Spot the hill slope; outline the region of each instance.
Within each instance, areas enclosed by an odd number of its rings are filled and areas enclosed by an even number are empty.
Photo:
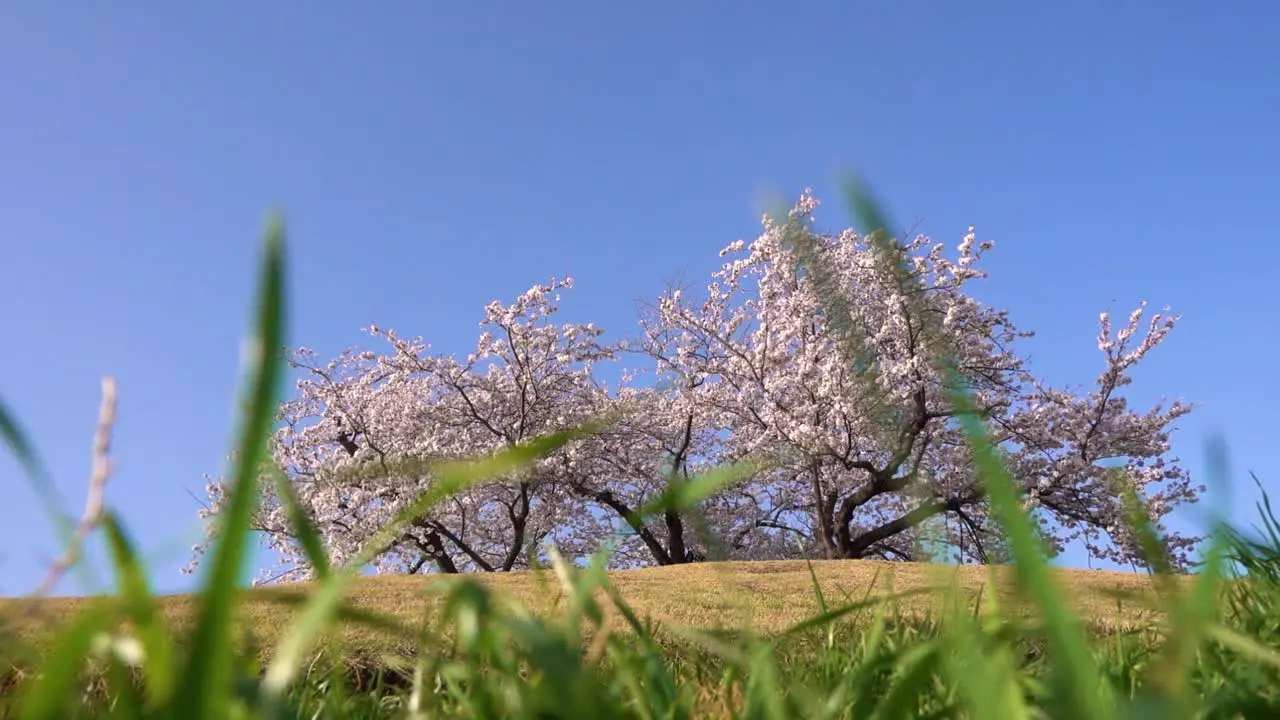
[[[808,565],[801,560],[694,564],[612,572],[610,578],[636,613],[667,626],[691,626],[709,629],[750,626],[764,632],[777,631],[819,612]],[[813,562],[812,567],[830,608],[872,597],[945,586],[956,579],[972,600],[989,579],[987,567],[841,560]],[[1148,612],[1152,586],[1147,576],[1128,573],[1081,570],[1056,570],[1056,574],[1073,606],[1095,629],[1104,630],[1130,625]],[[348,596],[352,607],[390,616],[410,628],[419,627],[425,610],[439,604],[441,581],[459,576],[419,575],[362,578],[354,583]],[[309,587],[309,583],[246,590],[240,611],[244,629],[270,646],[288,624]],[[6,620],[6,631],[39,645],[48,628],[75,614],[94,598],[51,598],[38,601],[33,613],[24,613],[30,601],[17,599],[0,600],[0,616]],[[540,580],[531,572],[472,576],[504,598],[520,601],[535,612],[544,613],[554,608],[563,592],[550,572]],[[343,632],[355,650],[377,651],[404,648],[409,639],[394,631],[376,632],[362,628]],[[178,629],[186,626],[196,607],[193,594],[161,597],[164,611]],[[901,599],[899,607],[907,615],[924,614],[940,607],[940,595],[933,593]],[[1012,601],[1010,568],[995,568],[1002,604]]]

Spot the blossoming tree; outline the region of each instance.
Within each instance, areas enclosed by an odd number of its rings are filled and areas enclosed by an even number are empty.
[[[1122,562],[1135,556],[1115,482],[1124,482],[1145,499],[1155,524],[1201,491],[1168,453],[1171,424],[1191,409],[1182,403],[1135,412],[1122,395],[1133,367],[1167,336],[1177,318],[1155,314],[1142,329],[1143,306],[1118,331],[1101,315],[1102,369],[1090,392],[1055,388],[1033,375],[1014,345],[1029,334],[1016,328],[1006,312],[988,307],[965,292],[991,243],[978,243],[971,228],[953,255],[921,235],[901,245],[890,263],[868,238],[849,230],[829,236],[812,231],[816,200],[806,192],[784,220],[766,220],[757,240],[730,244],[701,298],[672,288],[640,317],[641,335],[624,346],[646,361],[613,389],[597,379],[595,365],[621,356],[594,325],[552,323],[565,280],[535,286],[510,305],[489,304],[475,351],[462,360],[432,353],[424,340],[370,328],[389,348],[382,354],[352,349],[325,365],[304,349],[293,360],[307,374],[283,409],[273,455],[318,526],[327,551],[339,562],[359,551],[390,518],[430,485],[431,477],[398,471],[398,460],[472,457],[605,416],[601,430],[557,450],[523,473],[473,487],[420,518],[378,554],[378,569],[391,572],[508,570],[523,567],[527,553],[549,538],[569,556],[584,556],[612,539],[616,565],[670,564],[720,557],[751,559],[799,557],[921,559],[945,545],[966,561],[991,562],[1001,543],[944,383],[941,364],[948,361],[967,386],[1052,551],[1078,540],[1096,557]],[[696,514],[667,510],[643,516],[637,511],[665,490],[723,462],[766,459],[757,474],[710,497]],[[309,571],[268,486],[257,522],[294,575]],[[1174,561],[1184,565],[1196,539],[1165,533]],[[217,512],[224,488],[212,481],[208,514]]]
[[[931,540],[956,548],[965,558],[988,561],[987,546],[998,541],[940,372],[944,359],[951,362],[971,392],[1054,550],[1079,537],[1096,557],[1120,561],[1134,558],[1111,465],[1122,464],[1124,480],[1148,503],[1155,522],[1198,494],[1184,470],[1167,457],[1169,425],[1191,409],[1181,403],[1136,414],[1118,392],[1131,381],[1129,370],[1167,336],[1177,319],[1156,314],[1136,344],[1144,309],[1140,307],[1114,335],[1104,313],[1099,341],[1105,364],[1092,392],[1081,394],[1051,388],[1031,374],[1012,346],[1022,336],[1006,312],[988,308],[964,292],[966,284],[986,275],[976,266],[992,243],[978,243],[971,229],[953,259],[922,235],[900,246],[899,262],[885,263],[867,238],[850,231],[822,237],[810,229],[816,201],[806,193],[784,221],[765,220],[765,232],[749,245],[738,240],[721,253],[731,258],[713,277],[704,300],[691,303],[679,290],[663,295],[653,316],[645,320],[647,348],[661,366],[705,378],[694,402],[719,413],[729,429],[730,457],[770,449],[785,457],[770,484],[792,504],[790,531],[806,540],[812,554],[826,557],[918,559]],[[1195,539],[1170,535],[1170,551],[1182,563]]]

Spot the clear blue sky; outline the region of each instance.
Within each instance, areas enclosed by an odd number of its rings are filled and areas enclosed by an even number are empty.
[[[1172,306],[1185,320],[1141,371],[1130,396],[1144,406],[1165,395],[1203,402],[1175,434],[1177,452],[1199,473],[1210,432],[1226,434],[1235,472],[1234,515],[1248,522],[1255,494],[1247,469],[1279,489],[1276,358],[1280,276],[1274,217],[1280,150],[1280,5],[1259,0],[1214,11],[1208,3],[815,2],[279,3],[4,3],[0,17],[0,395],[19,413],[77,513],[85,484],[100,374],[116,374],[122,397],[109,499],[151,555],[158,588],[181,591],[193,582],[178,573],[197,528],[192,492],[223,465],[262,219],[277,204],[287,210],[291,232],[291,340],[330,353],[366,339],[358,330],[372,321],[430,338],[441,351],[467,351],[484,305],[557,274],[579,278],[563,312],[604,325],[614,338],[634,330],[634,300],[655,295],[676,273],[703,280],[726,242],[755,236],[766,192],[793,196],[809,184],[828,202],[818,218],[834,226],[848,222],[834,189],[842,169],[868,176],[896,219],[953,245],[970,224],[997,242],[980,295],[1040,335],[1028,344],[1035,368],[1054,383],[1090,383],[1102,365],[1094,341],[1098,311],[1126,312],[1141,299]],[[29,591],[59,546],[10,457],[0,460],[0,595]]]

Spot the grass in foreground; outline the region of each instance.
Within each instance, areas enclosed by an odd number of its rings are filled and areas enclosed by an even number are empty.
[[[560,569],[567,582],[552,579],[547,593],[530,573],[478,578],[402,578],[361,579],[352,585],[352,604],[398,624],[401,645],[357,616],[343,623],[350,642],[306,656],[300,680],[288,688],[274,717],[849,717],[980,717],[965,699],[969,689],[983,705],[999,700],[971,679],[977,669],[987,681],[1005,683],[1006,701],[1023,710],[989,717],[1061,717],[1049,680],[1052,666],[1037,618],[1008,619],[1010,594],[983,587],[984,568],[969,568],[960,588],[977,590],[982,603],[946,604],[946,594],[893,599],[878,563],[801,563],[741,563],[725,568],[695,566],[612,573]],[[1205,645],[1185,677],[1200,699],[1192,717],[1261,717],[1280,708],[1280,664],[1250,654],[1280,641],[1277,567],[1257,546],[1239,555],[1254,564],[1252,578],[1227,586],[1220,621],[1232,640]],[[1163,618],[1114,616],[1122,623],[1092,627],[1090,653],[1101,683],[1116,700],[1160,703],[1151,673],[1169,649]],[[101,641],[92,671],[76,676],[87,716],[157,717],[140,701],[137,715],[122,713],[119,697],[126,686],[143,698],[151,693],[146,670],[128,667],[137,652],[118,634],[115,648]],[[297,619],[297,609],[263,599],[284,592],[274,588],[246,592],[237,626],[254,629],[258,640],[274,648],[284,639],[274,629]],[[266,698],[261,672],[275,653],[240,652],[231,705],[253,710]],[[1123,582],[1150,597],[1150,583],[1140,576],[1071,571],[1055,573],[1077,597],[1096,592],[1100,601]],[[894,565],[895,596],[955,575],[942,567]],[[189,631],[198,604],[192,595],[158,599],[179,638]],[[757,613],[757,624],[737,624],[728,583],[740,588],[743,604],[756,609],[791,601],[807,603],[806,610]],[[88,616],[94,601],[54,599],[62,627]],[[66,694],[47,717],[73,717],[80,693]],[[670,583],[695,579],[704,584],[702,591],[675,593]],[[22,681],[13,697],[21,698],[41,681],[27,674]],[[42,648],[46,663],[58,654],[58,642]]]

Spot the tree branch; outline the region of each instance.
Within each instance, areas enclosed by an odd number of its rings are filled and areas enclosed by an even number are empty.
[[[78,558],[83,544],[101,519],[103,508],[105,486],[112,468],[109,455],[116,410],[116,384],[113,377],[107,376],[101,380],[101,402],[92,447],[92,465],[84,512],[65,551],[50,567],[43,581],[34,593],[37,597],[47,595],[56,585]]]

